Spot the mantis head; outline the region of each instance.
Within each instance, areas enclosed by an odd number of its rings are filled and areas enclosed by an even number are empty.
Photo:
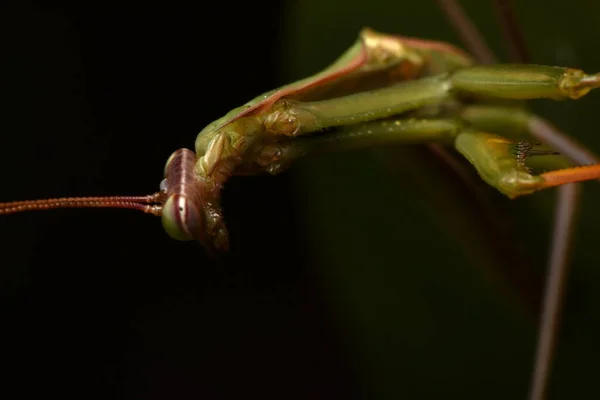
[[[168,235],[175,239],[184,241],[195,240],[204,245],[210,253],[221,252],[228,250],[228,235],[219,203],[221,185],[212,184],[198,176],[195,172],[195,167],[197,160],[195,153],[188,149],[182,148],[174,152],[169,158],[165,167],[165,178],[161,183],[161,190],[165,197],[161,212],[163,226]]]
[[[198,177],[194,171],[196,156],[194,152],[188,149],[179,149],[170,156],[165,167],[165,176],[160,185],[160,191],[150,195],[143,196],[76,197],[18,201],[0,203],[0,214],[11,214],[29,211],[65,208],[121,208],[138,210],[150,214],[161,217],[163,226],[168,235],[175,239],[185,241],[195,240],[203,245],[212,255],[228,250],[228,235],[219,205],[220,185],[209,184]]]

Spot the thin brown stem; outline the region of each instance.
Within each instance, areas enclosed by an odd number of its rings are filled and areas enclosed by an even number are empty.
[[[562,185],[558,193],[557,204],[555,208],[554,227],[551,240],[552,246],[547,273],[547,277],[543,299],[542,312],[539,324],[539,333],[529,397],[530,400],[542,400],[546,395],[553,357],[558,335],[558,328],[560,323],[569,262],[569,253],[570,245],[573,240],[573,235],[580,192],[577,184]]]
[[[467,48],[480,63],[485,64],[492,64],[496,63],[496,58],[484,39],[482,35],[472,21],[466,14],[456,0],[436,0],[440,8],[446,15],[451,24],[461,40]]]
[[[575,216],[578,206],[578,192],[576,183],[559,186],[558,191],[548,269],[548,277],[543,298],[542,312],[539,331],[538,347],[534,363],[534,370],[530,388],[530,400],[543,400],[548,384],[556,339],[558,335],[558,327],[563,300],[563,288],[569,262],[569,249],[572,242],[572,234]],[[436,0],[467,47],[481,63],[495,63],[495,58],[482,36],[455,0]],[[548,123],[538,118],[534,118],[529,126],[533,136],[560,151],[573,160],[582,164],[597,163],[597,158],[590,152]],[[494,2],[506,42],[513,62],[527,62],[528,56],[524,40],[509,0],[495,0]]]
[[[510,59],[514,62],[525,63],[529,63],[529,53],[526,46],[525,41],[513,8],[510,3],[510,0],[494,0],[493,3],[499,18],[501,30],[505,40]]]

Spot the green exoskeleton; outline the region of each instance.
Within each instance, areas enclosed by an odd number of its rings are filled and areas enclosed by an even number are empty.
[[[470,56],[451,45],[383,34],[364,28],[355,44],[330,66],[318,74],[259,96],[207,126],[197,137],[195,147],[197,160],[194,167],[194,178],[187,189],[169,196],[163,210],[163,222],[169,234],[176,238],[197,239],[220,250],[227,249],[227,235],[219,205],[220,188],[232,174],[251,174],[265,171],[275,174],[285,169],[297,158],[320,153],[392,143],[439,143],[454,147],[471,162],[485,181],[512,198],[565,182],[561,178],[565,173],[572,180],[588,179],[598,172],[593,167],[539,175],[533,175],[526,156],[548,152],[517,144],[527,138],[530,124],[539,123],[539,119],[507,101],[538,98],[577,99],[600,84],[600,78],[574,69],[531,65],[508,65],[476,66]],[[545,157],[546,168],[561,168],[566,160]],[[173,155],[165,168],[170,171],[183,150]],[[188,215],[199,215],[202,221],[188,219]]]
[[[519,64],[477,65],[469,55],[449,44],[384,34],[364,28],[353,46],[326,69],[310,77],[266,93],[231,111],[202,130],[196,139],[195,150],[181,149],[173,153],[165,165],[165,178],[158,193],[143,197],[85,198],[13,202],[0,205],[0,213],[64,207],[116,207],[135,208],[160,216],[167,233],[175,239],[200,241],[210,251],[225,251],[228,247],[228,236],[220,205],[221,188],[231,176],[266,172],[275,174],[285,169],[300,157],[384,144],[435,143],[453,147],[469,161],[486,182],[511,198],[565,183],[599,178],[600,166],[571,167],[573,161],[560,156],[530,157],[556,153],[530,143],[532,126],[547,123],[521,108],[522,100],[544,98],[559,100],[579,98],[600,85],[600,77],[569,68]],[[537,168],[550,171],[536,175]]]

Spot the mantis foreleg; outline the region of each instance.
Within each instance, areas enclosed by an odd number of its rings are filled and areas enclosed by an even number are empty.
[[[262,116],[266,132],[275,135],[297,136],[331,127],[349,125],[380,119],[399,114],[429,105],[440,104],[452,98],[484,97],[490,99],[529,99],[548,98],[558,100],[570,98],[576,99],[585,95],[592,89],[600,86],[600,75],[586,75],[583,71],[567,68],[533,65],[505,64],[468,67],[457,70],[452,73],[406,82],[383,88],[326,100],[311,102],[303,102],[283,99],[276,102],[271,111]]]

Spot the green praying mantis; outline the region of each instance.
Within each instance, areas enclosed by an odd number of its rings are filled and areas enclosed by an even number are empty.
[[[195,152],[181,150],[174,153],[167,163],[161,191],[151,196],[110,198],[64,199],[5,203],[2,213],[59,207],[121,207],[138,209],[161,217],[167,233],[176,239],[200,241],[211,252],[226,250],[228,243],[225,220],[220,207],[220,192],[231,175],[245,175],[266,172],[276,174],[294,164],[297,159],[327,153],[389,144],[436,143],[455,148],[470,162],[485,181],[509,197],[517,197],[560,184],[598,178],[596,166],[570,168],[578,162],[553,153],[554,149],[539,146],[529,135],[531,128],[546,122],[520,107],[520,101],[532,98],[566,99],[579,97],[597,85],[597,77],[566,68],[512,65],[496,66],[477,66],[471,57],[453,46],[364,30],[355,44],[336,62],[321,73],[258,97],[205,128],[197,138]]]
[[[385,144],[435,143],[453,147],[471,163],[483,180],[511,199],[564,184],[600,178],[600,165],[565,167],[566,160],[549,150],[539,149],[527,142],[536,127],[547,125],[545,121],[521,108],[518,101],[543,98],[557,100],[578,99],[600,85],[600,75],[589,75],[580,70],[563,67],[515,64],[476,65],[469,55],[448,44],[385,34],[367,28],[362,30],[356,43],[329,67],[312,76],[266,93],[231,111],[202,130],[196,139],[195,152],[185,149],[176,150],[167,161],[160,192],[147,196],[119,196],[103,198],[70,198],[0,203],[0,214],[55,208],[94,207],[131,208],[162,217],[162,223],[168,235],[179,240],[197,240],[210,251],[227,251],[228,237],[220,202],[221,189],[232,175],[246,175],[264,172],[278,174],[300,157]],[[555,155],[535,164],[531,158],[540,155]],[[532,166],[548,171],[536,175]]]

